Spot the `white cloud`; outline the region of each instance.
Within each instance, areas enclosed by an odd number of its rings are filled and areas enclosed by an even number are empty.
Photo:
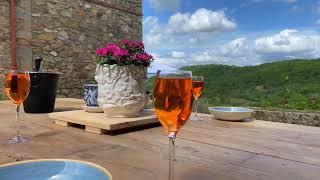
[[[218,50],[219,51],[215,52],[221,56],[223,56],[228,55],[234,57],[245,56],[248,52],[249,48],[248,43],[246,38],[237,38],[225,44],[218,48]]]
[[[319,18],[316,22],[316,24],[320,24],[320,20]]]
[[[151,53],[155,59],[155,63],[165,64],[175,67],[181,67],[187,64],[188,64],[188,63],[185,58],[180,58],[182,57],[176,58],[172,56],[172,52],[168,53],[170,54],[160,55],[156,53]]]
[[[224,44],[206,49],[198,49],[195,51],[174,51],[161,55],[157,55],[156,60],[158,62],[180,67],[189,65],[202,64],[218,64],[237,65],[241,66],[248,65],[255,65],[272,61],[284,59],[303,58],[320,58],[320,32],[301,31],[290,29],[286,29],[268,36],[261,36],[251,39],[245,38],[243,37],[232,40]]]
[[[256,39],[254,43],[255,47],[255,50],[259,53],[267,53],[288,54],[298,53],[300,52],[302,53],[319,50],[320,46],[320,36],[318,35],[304,34],[296,30],[294,30],[286,29],[277,34],[271,36],[263,37]]]
[[[143,26],[152,27],[157,26],[159,23],[159,19],[157,17],[151,16],[149,16],[143,19]]]
[[[235,65],[239,65],[239,66],[251,64],[252,65],[258,64],[261,62],[252,60],[254,59],[258,59],[258,55],[253,52],[249,41],[245,38],[238,38],[214,48],[203,51],[198,52],[190,54],[190,60],[189,64],[220,64]]]
[[[171,57],[175,58],[176,59],[184,59],[186,56],[185,52],[177,51],[172,51],[171,53]]]
[[[236,23],[235,23],[228,19],[223,11],[214,11],[201,8],[194,12],[193,14],[187,13],[181,14],[183,13],[177,13],[171,16],[168,23],[168,28],[169,32],[174,33],[186,33],[209,32],[216,32],[232,30],[236,28]]]
[[[251,58],[256,56],[251,50],[248,44],[247,39],[243,38],[239,38],[229,42],[225,44],[214,48],[192,52],[192,51],[188,53],[179,51],[179,52],[175,51],[162,55],[157,54],[155,57],[157,63],[161,63],[168,64],[177,67],[200,64],[220,64],[237,65],[242,66],[240,65],[254,64],[258,64],[261,62],[251,62]]]
[[[232,30],[236,28],[236,23],[228,19],[223,11],[213,11],[202,8],[197,10],[193,13],[176,13],[171,16],[167,22],[160,24],[158,17],[147,17],[143,19],[144,31],[144,39],[147,48],[159,49],[164,48],[170,49],[171,48],[183,47],[187,43],[191,46],[197,44],[206,40],[208,36],[213,37],[215,34],[223,32]]]
[[[159,11],[166,10],[173,11],[177,11],[180,7],[180,0],[149,0],[150,3],[153,8]]]
[[[160,33],[150,33],[152,34],[148,34],[144,37],[144,41],[145,43],[147,48],[151,48],[152,49],[154,47],[156,47],[162,44],[165,38],[165,36]]]

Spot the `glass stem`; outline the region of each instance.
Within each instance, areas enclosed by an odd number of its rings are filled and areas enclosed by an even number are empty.
[[[20,109],[20,105],[16,105],[16,117],[17,123],[16,121],[17,129],[17,138],[20,138],[20,128],[21,130],[20,122],[20,118],[19,113]]]
[[[198,114],[197,116],[198,108],[198,99],[196,97],[195,102],[195,119],[198,119]]]
[[[172,180],[174,179],[174,162],[175,146],[175,133],[171,132],[169,135],[170,151],[169,166],[169,178],[167,179]]]

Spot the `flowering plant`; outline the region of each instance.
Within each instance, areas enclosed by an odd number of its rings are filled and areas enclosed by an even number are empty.
[[[141,41],[136,41],[122,40],[120,43],[116,44],[112,43],[107,45],[107,46],[102,48],[98,48],[96,52],[96,63],[102,65],[106,64],[111,65],[112,65],[116,64],[121,66],[125,65],[129,65],[133,64],[137,66],[142,65],[146,67],[150,66],[151,62],[154,60],[153,56],[149,54],[144,51],[144,45]]]

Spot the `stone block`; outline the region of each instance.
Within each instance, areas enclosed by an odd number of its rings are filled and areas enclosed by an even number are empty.
[[[29,20],[27,21],[31,22],[31,10],[20,8],[16,8],[16,18],[22,20]]]
[[[41,14],[37,13],[35,13],[31,15],[33,16],[31,17],[41,17]]]
[[[46,4],[46,0],[38,0],[34,1],[36,6],[42,6]]]
[[[64,17],[72,17],[73,11],[72,13],[72,9],[65,9],[61,11],[61,15]]]
[[[69,38],[69,37],[66,31],[62,31],[58,33],[58,39],[63,40],[68,40]]]
[[[54,5],[50,3],[46,3],[47,7],[48,13],[53,16],[57,16],[58,14],[58,12]]]
[[[17,58],[18,64],[26,68],[27,69],[31,70],[32,68],[32,48],[29,46],[18,46],[17,49]]]
[[[1,17],[0,15],[0,27],[9,27],[10,22],[9,24],[9,18]]]
[[[30,40],[32,39],[32,35],[31,30],[29,31],[19,30],[21,31],[17,31],[16,34],[17,39],[21,39]]]
[[[34,37],[34,39],[42,40],[47,41],[55,40],[53,39],[55,38],[54,35],[51,33],[43,33],[41,34],[40,34]]]
[[[55,57],[59,55],[58,54],[56,51],[51,51],[50,54]]]
[[[260,110],[257,110],[252,114],[253,118],[261,120],[286,123],[294,124],[298,124],[308,126],[313,126],[320,127],[320,114],[317,112],[297,111],[291,110],[274,111],[264,110],[258,109]]]

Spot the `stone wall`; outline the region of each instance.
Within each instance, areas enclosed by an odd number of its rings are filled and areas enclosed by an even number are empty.
[[[1,3],[0,10],[0,69],[5,68],[6,68],[10,59],[9,53],[10,54],[9,34],[9,5],[8,1],[0,0],[0,5]],[[3,88],[4,84],[4,80],[3,76],[0,75],[0,99],[2,95],[3,98],[4,96],[4,90]]]
[[[16,26],[17,48],[17,61],[21,69],[32,70],[32,59],[33,59],[31,42],[32,40],[31,14],[32,6],[31,8],[32,2],[31,0],[16,0]]]
[[[17,38],[18,40],[17,57],[19,65],[30,70],[32,69],[32,59],[36,56],[42,56],[44,60],[43,63],[43,70],[62,73],[59,84],[58,95],[64,97],[80,97],[82,93],[82,84],[87,83],[94,83],[94,74],[95,68],[94,57],[96,48],[110,42],[118,41],[122,39],[142,40],[142,15],[141,0],[16,0],[17,4],[16,10],[17,16]],[[0,22],[1,38],[5,40],[1,42],[0,47],[9,50],[8,37],[9,14],[4,15]],[[0,51],[1,64],[8,64],[9,60],[9,51]],[[8,14],[8,0],[0,0],[3,7]]]
[[[256,119],[268,121],[279,122],[293,124],[298,124],[308,126],[313,126],[320,127],[320,113],[308,112],[300,111],[294,112],[296,111],[281,110],[283,111],[274,111],[257,109],[252,115],[254,119]]]

